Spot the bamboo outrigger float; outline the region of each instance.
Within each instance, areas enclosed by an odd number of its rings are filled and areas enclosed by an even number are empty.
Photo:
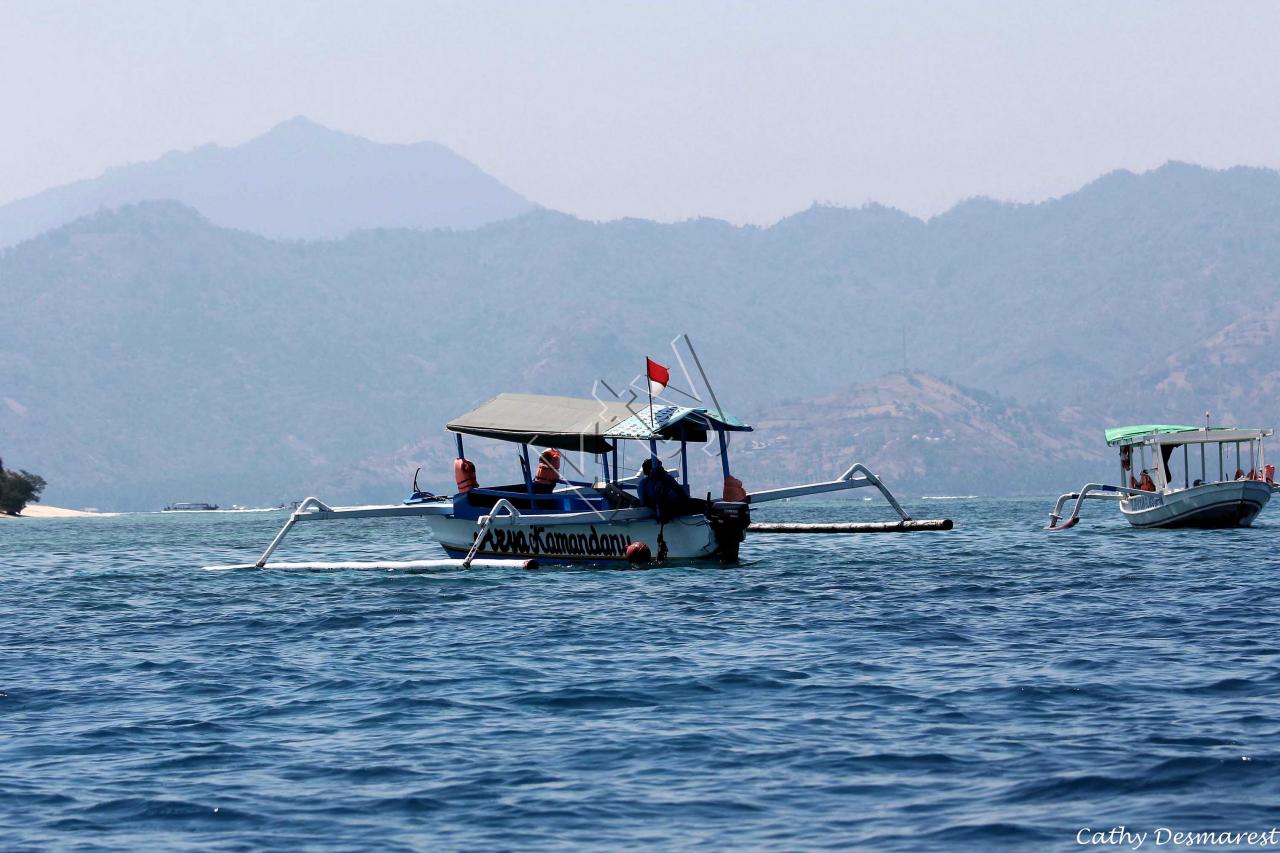
[[[1265,463],[1263,439],[1273,434],[1271,430],[1165,425],[1145,425],[1107,429],[1105,434],[1108,445],[1119,448],[1122,486],[1093,483],[1058,498],[1046,529],[1055,532],[1077,525],[1085,500],[1102,500],[1116,503],[1125,519],[1136,528],[1225,528],[1250,526],[1269,500],[1274,487],[1274,467]],[[1064,509],[1071,500],[1075,502],[1069,515],[1063,520]],[[1181,477],[1174,471],[1180,461]]]
[[[659,405],[637,406],[617,402],[523,394],[502,394],[446,425],[456,440],[455,478],[460,489],[451,497],[418,490],[415,476],[413,496],[399,504],[333,508],[313,496],[302,501],[256,563],[209,568],[384,568],[422,571],[438,568],[510,567],[533,568],[539,563],[611,563],[713,559],[736,562],[745,532],[795,533],[907,532],[951,529],[950,519],[914,521],[874,473],[857,463],[834,480],[747,493],[729,471],[729,433],[750,431],[752,427],[714,407]],[[272,563],[270,558],[298,522],[388,517],[417,519],[425,523],[449,558],[388,563]],[[874,488],[898,515],[896,523],[751,524],[750,507],[766,502],[858,488]],[[474,465],[466,457],[463,435],[517,444],[523,481],[481,488]],[[694,499],[688,478],[688,445],[716,441],[724,480],[720,499]],[[649,453],[639,474],[620,471],[625,441],[647,443]],[[678,474],[667,473],[659,458],[658,446],[678,445]],[[582,465],[570,464],[579,478],[560,476],[563,453],[578,453]],[[542,448],[535,470],[529,447]],[[590,480],[580,469],[597,468]]]

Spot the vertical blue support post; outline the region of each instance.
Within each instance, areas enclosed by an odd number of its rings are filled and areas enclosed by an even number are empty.
[[[618,479],[619,473],[619,460],[618,456],[619,452],[619,448],[618,441],[615,439],[612,443],[613,467],[613,474],[612,478],[615,483]]]
[[[687,493],[689,484],[688,476],[687,453],[687,443],[685,439],[682,439],[680,452],[681,456],[681,470],[682,482]]]
[[[464,453],[463,438],[461,433],[455,433],[458,457],[461,458],[465,458]]]
[[[650,453],[650,457],[654,462],[658,461],[658,455],[656,441],[655,439],[650,439],[649,442]]]
[[[723,474],[726,478],[730,476],[730,471],[727,453],[727,438],[724,430],[717,430]]]
[[[522,466],[527,491],[532,501],[534,495],[534,489],[528,449],[528,444],[521,444],[522,454]]]

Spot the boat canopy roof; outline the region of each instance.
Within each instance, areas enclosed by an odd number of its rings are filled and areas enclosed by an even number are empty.
[[[1105,429],[1105,435],[1108,445],[1114,446],[1136,444],[1174,444],[1248,441],[1259,439],[1272,434],[1272,430],[1219,427],[1210,428],[1180,425],[1136,425]]]
[[[567,397],[511,393],[503,393],[448,423],[446,428],[450,431],[500,440],[595,453],[602,453],[610,449],[612,440],[678,440],[705,442],[710,431],[750,431],[751,427],[731,416],[714,409],[656,405],[652,406]]]

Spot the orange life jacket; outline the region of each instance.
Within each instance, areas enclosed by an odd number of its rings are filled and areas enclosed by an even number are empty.
[[[478,487],[475,465],[470,460],[463,458],[456,458],[454,464],[455,480],[460,493],[465,494]]]
[[[543,450],[539,458],[539,462],[534,479],[535,483],[552,486],[559,481],[559,471],[561,456],[560,452],[555,449]]]
[[[724,479],[723,496],[723,501],[744,502],[747,500],[747,494],[740,480],[732,476],[726,476]]]

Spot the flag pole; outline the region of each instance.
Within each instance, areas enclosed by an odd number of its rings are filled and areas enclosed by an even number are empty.
[[[646,379],[645,383],[648,396],[650,420],[650,428],[652,433],[655,422],[653,410],[652,381],[649,376],[648,366],[646,363]]]
[[[652,379],[650,378],[649,359],[646,359],[645,384],[648,396],[650,421],[650,435],[653,435],[656,425],[656,419],[654,414],[652,388]],[[656,460],[657,456],[656,449],[656,444],[652,436],[649,440],[649,445],[651,453],[651,459]]]

